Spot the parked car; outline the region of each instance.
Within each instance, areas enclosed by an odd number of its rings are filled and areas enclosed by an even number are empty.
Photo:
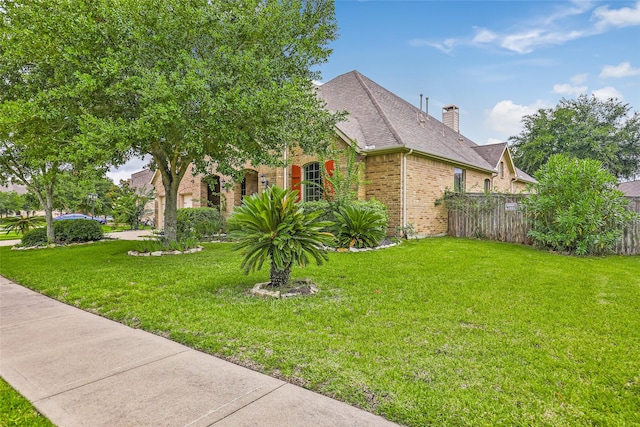
[[[106,222],[103,218],[97,217],[92,217],[87,215],[74,213],[72,214],[63,214],[52,219],[57,220],[66,220],[85,219],[98,221],[101,224],[106,224]]]

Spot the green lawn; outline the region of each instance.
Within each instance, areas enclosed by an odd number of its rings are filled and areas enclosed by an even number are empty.
[[[43,427],[52,427],[53,425],[49,420],[38,413],[36,409],[32,406],[30,402],[23,397],[0,377],[0,427],[20,427],[24,426]]]
[[[0,241],[21,239],[23,235],[12,231],[8,233],[4,230],[0,228]]]
[[[461,239],[443,238],[404,242],[401,246],[376,252],[332,254],[327,265],[294,270],[293,277],[311,277],[321,290],[314,296],[284,300],[262,300],[246,294],[255,282],[268,280],[268,270],[246,277],[240,272],[240,256],[227,244],[207,244],[201,253],[169,257],[128,257],[125,251],[136,248],[136,242],[118,241],[25,252],[0,248],[0,273],[26,286],[66,302],[138,328],[142,328],[374,412],[399,423],[416,426],[640,425],[640,257],[575,258],[542,252],[524,246]]]

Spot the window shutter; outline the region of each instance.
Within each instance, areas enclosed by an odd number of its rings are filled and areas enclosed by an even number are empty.
[[[333,177],[334,172],[335,168],[335,161],[333,160],[329,160],[325,162],[325,167],[327,174],[331,177]],[[334,192],[334,190],[331,184],[327,181],[328,182],[324,182],[324,185],[326,193],[332,196],[333,196]]]
[[[330,160],[325,162],[325,167],[327,172],[329,176],[333,176],[334,171],[335,167],[335,162],[334,160]]]
[[[300,166],[296,165],[292,165],[291,170],[291,190],[297,190],[298,194],[296,200],[298,203],[301,199],[301,186],[300,184],[302,180],[302,171]]]

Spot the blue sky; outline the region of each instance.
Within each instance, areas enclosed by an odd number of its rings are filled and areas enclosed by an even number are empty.
[[[636,111],[640,111],[640,1],[359,1],[337,0],[335,4],[340,38],[332,44],[333,54],[321,68],[322,82],[355,69],[415,105],[419,105],[419,93],[429,96],[429,113],[440,120],[443,105],[454,104],[459,107],[461,132],[479,144],[503,141],[520,131],[521,115],[534,113],[538,108],[554,107],[562,97],[573,98],[582,93],[621,99]]]
[[[581,93],[621,99],[636,111],[640,111],[640,1],[454,1],[365,1],[337,0],[335,4],[340,36],[332,45],[333,53],[328,62],[320,67],[323,82],[355,69],[416,106],[421,92],[429,99],[429,113],[440,120],[443,105],[456,104],[460,109],[460,127],[463,134],[479,144],[507,141],[508,137],[519,133],[522,115],[534,113],[539,108],[555,107],[562,97],[572,98]],[[142,168],[145,162],[133,160],[116,172],[109,173],[116,183]]]

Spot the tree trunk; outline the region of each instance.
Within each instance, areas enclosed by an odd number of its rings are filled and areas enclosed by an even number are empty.
[[[177,241],[177,201],[179,182],[172,181],[169,186],[165,185],[165,201],[164,224],[164,239],[165,243],[173,242]]]
[[[55,235],[53,223],[53,185],[45,185],[46,198],[43,205],[45,212],[45,216],[47,232],[47,240],[50,242],[55,242]]]
[[[270,276],[271,286],[276,287],[284,287],[288,285],[290,278],[291,269],[291,265],[289,265],[283,270],[278,269],[273,261],[271,264]]]

